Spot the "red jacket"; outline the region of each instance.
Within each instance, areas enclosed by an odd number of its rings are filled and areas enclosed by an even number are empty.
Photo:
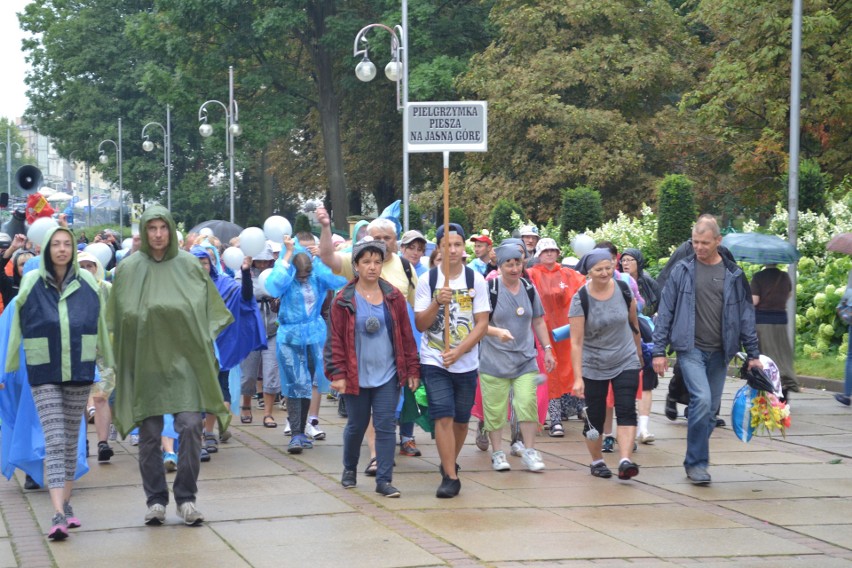
[[[330,314],[331,332],[326,345],[325,370],[326,377],[331,381],[345,379],[345,394],[358,395],[359,389],[357,358],[355,344],[355,284],[359,281],[357,277],[351,281],[337,294],[332,303]],[[391,317],[392,327],[393,348],[400,385],[406,384],[408,378],[421,376],[418,351],[409,320],[406,299],[397,289],[385,280],[379,279],[379,285],[384,297],[384,302]]]

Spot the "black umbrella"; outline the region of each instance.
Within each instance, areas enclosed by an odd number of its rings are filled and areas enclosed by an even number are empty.
[[[243,228],[233,223],[222,220],[208,220],[197,225],[190,229],[188,233],[198,233],[205,228],[209,228],[213,233],[221,242],[227,244],[233,238],[239,236]]]
[[[759,391],[764,391],[770,393],[775,393],[775,388],[770,379],[762,368],[748,368],[748,362],[745,362],[741,368],[740,373],[741,378],[747,381],[747,383],[750,387]]]

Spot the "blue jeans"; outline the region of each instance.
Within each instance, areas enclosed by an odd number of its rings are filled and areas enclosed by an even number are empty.
[[[707,468],[709,461],[709,440],[715,426],[715,416],[720,406],[727,369],[727,361],[723,352],[707,352],[697,349],[677,352],[677,357],[690,398],[688,408],[687,448],[684,463],[685,468]]]
[[[373,388],[360,388],[358,395],[344,394],[348,418],[344,431],[343,465],[345,470],[356,471],[360,454],[361,446],[372,413],[375,436],[377,466],[376,483],[391,482],[396,442],[395,412],[400,391],[398,378],[395,376],[383,385]]]
[[[847,349],[847,356],[845,368],[845,373],[844,394],[847,396],[852,396],[852,349]],[[852,326],[848,327],[849,336],[852,337]]]
[[[431,419],[436,420],[441,418],[452,417],[455,423],[466,423],[470,421],[471,411],[474,403],[478,370],[461,373],[453,373],[442,367],[428,365],[421,365],[421,378],[425,385],[428,403],[428,412]]]

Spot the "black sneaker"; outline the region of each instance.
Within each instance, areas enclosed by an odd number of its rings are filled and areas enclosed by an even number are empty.
[[[590,469],[591,475],[596,477],[603,478],[609,478],[613,475],[611,471],[603,461],[598,463],[590,465]]]
[[[619,464],[618,473],[618,478],[622,480],[628,480],[635,476],[639,474],[639,469],[638,465],[629,460],[627,461],[623,461]]]
[[[109,459],[114,455],[114,451],[106,441],[98,442],[98,463],[107,463],[111,460]]]
[[[357,475],[356,471],[352,470],[344,470],[341,479],[341,484],[344,488],[348,489],[356,487],[357,482]]]
[[[397,489],[388,482],[383,482],[376,485],[375,491],[385,497],[392,498],[397,498],[401,495],[398,489]]]
[[[36,481],[28,474],[26,474],[24,486],[25,490],[36,490],[41,488]]]
[[[460,491],[461,484],[459,479],[452,479],[448,477],[443,477],[440,485],[436,493],[436,498],[452,498],[458,495]]]
[[[716,417],[715,427],[718,428],[722,428],[726,426],[726,423],[724,419]]]
[[[667,396],[665,404],[665,415],[670,421],[674,421],[678,418],[677,403],[672,397]]]

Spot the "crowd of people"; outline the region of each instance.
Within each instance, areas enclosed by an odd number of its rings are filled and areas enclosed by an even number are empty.
[[[593,477],[613,477],[602,454],[618,452],[617,478],[627,481],[640,473],[633,456],[639,444],[654,444],[649,418],[658,377],[666,372],[673,353],[688,401],[688,429],[684,467],[692,484],[709,485],[709,439],[716,426],[727,365],[738,351],[745,351],[748,367],[761,367],[760,352],[773,356],[782,372],[785,396],[798,388],[783,329],[783,305],[791,290],[785,273],[770,265],[750,282],[722,246],[718,223],[712,216],[699,217],[688,240],[657,281],[645,270],[642,251],[601,241],[580,257],[564,257],[556,242],[528,224],[496,246],[487,230],[469,237],[457,223],[438,227],[434,248],[418,230],[400,234],[398,223],[384,217],[355,226],[351,241],[332,234],[329,213],[318,208],[319,238],[307,232],[282,237],[232,271],[221,258],[227,245],[211,234],[181,236],[169,211],[157,205],[145,210],[131,248],[122,250],[114,234],[99,234],[95,239],[111,246],[112,258],[105,266],[63,226],[48,232],[42,243],[28,243],[26,235],[0,236],[0,291],[5,308],[0,321],[0,354],[6,363],[2,395],[16,403],[19,415],[3,415],[3,445],[10,444],[29,404],[43,431],[43,459],[31,459],[34,450],[3,450],[3,472],[8,478],[17,466],[26,472],[28,487],[46,486],[55,510],[47,537],[60,541],[82,523],[71,507],[72,482],[86,471],[85,416],[94,420],[99,463],[113,458],[110,431],[138,442],[140,472],[146,500],[145,525],[163,524],[170,498],[167,473],[174,472],[172,491],[179,517],[189,526],[201,524],[205,518],[196,506],[200,465],[231,437],[231,375],[239,375],[239,423],[253,423],[253,402],[263,410],[262,426],[276,429],[274,406],[286,409],[287,453],[299,455],[327,436],[318,419],[322,394],[333,393],[347,422],[343,434],[341,486],[357,487],[362,443],[368,443],[370,459],[362,473],[375,479],[375,492],[388,498],[401,496],[393,481],[395,455],[419,456],[411,407],[425,406],[426,426],[433,432],[440,462],[436,498],[455,498],[461,491],[458,458],[467,438],[471,419],[478,419],[476,447],[489,452],[495,472],[512,470],[512,456],[529,472],[543,472],[547,467],[536,445],[536,436],[565,437],[567,419],[581,420]],[[666,397],[666,415],[676,398],[673,390]],[[509,453],[502,449],[508,425]]]

